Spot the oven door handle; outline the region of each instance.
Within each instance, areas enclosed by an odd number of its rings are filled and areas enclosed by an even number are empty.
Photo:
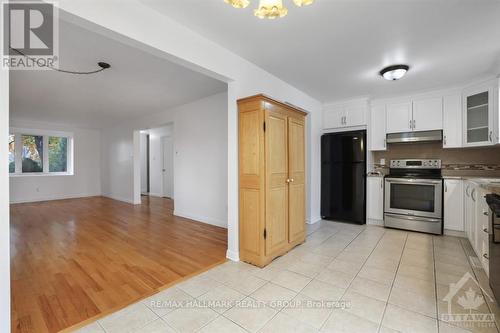
[[[385,213],[386,216],[391,217],[415,221],[419,221],[432,222],[438,223],[442,221],[441,219],[430,218],[426,217],[421,217],[409,215],[394,214],[390,213]]]
[[[401,184],[413,184],[420,185],[418,184],[431,185],[437,185],[442,184],[442,180],[432,180],[412,179],[402,179],[386,178],[386,182],[390,183]]]

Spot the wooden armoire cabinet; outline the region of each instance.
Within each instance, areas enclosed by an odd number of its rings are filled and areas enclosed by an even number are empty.
[[[239,114],[239,206],[240,260],[262,267],[305,241],[306,179],[305,142],[306,113],[290,106],[261,95],[238,100]]]

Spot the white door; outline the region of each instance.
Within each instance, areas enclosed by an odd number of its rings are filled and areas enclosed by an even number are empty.
[[[324,115],[324,119],[323,128],[325,129],[329,129],[340,128],[345,126],[345,108],[342,106],[328,106],[325,108]]]
[[[464,231],[464,209],[463,211],[464,202],[463,181],[454,179],[445,179],[444,184],[444,229],[458,231]]]
[[[413,130],[416,131],[439,130],[443,129],[443,100],[441,96],[437,98],[431,98],[413,101]]]
[[[162,183],[163,195],[164,197],[173,198],[173,171],[174,165],[173,161],[174,157],[173,141],[171,137],[162,137],[163,166],[162,171]]]
[[[412,131],[412,102],[405,102],[402,103],[387,104],[386,109],[387,129],[387,133],[396,133],[407,132]]]
[[[383,187],[384,181],[383,177],[369,176],[367,179],[367,219],[379,221],[383,221],[383,214],[384,206],[383,208],[384,198],[384,191]]]
[[[455,95],[444,96],[443,107],[443,148],[457,148],[462,147],[462,136],[463,132],[462,125],[462,98],[460,93]]]
[[[372,106],[370,109],[370,120],[368,129],[369,141],[369,150],[374,151],[382,151],[386,150],[386,112],[385,105],[378,106]]]

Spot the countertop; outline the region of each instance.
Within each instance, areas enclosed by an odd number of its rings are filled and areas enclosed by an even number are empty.
[[[492,178],[480,177],[458,176],[443,176],[444,179],[454,179],[471,181],[483,189],[484,189],[489,192],[499,194],[500,196],[500,178]]]

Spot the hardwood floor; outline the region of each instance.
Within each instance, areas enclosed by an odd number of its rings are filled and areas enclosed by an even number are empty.
[[[143,197],[143,204],[136,206],[101,197],[95,197],[36,203],[11,205],[11,276],[12,332],[57,332],[93,317],[97,317],[123,307],[149,295],[186,276],[196,273],[224,260],[227,247],[227,233],[225,229],[173,216],[173,202],[168,199]]]

